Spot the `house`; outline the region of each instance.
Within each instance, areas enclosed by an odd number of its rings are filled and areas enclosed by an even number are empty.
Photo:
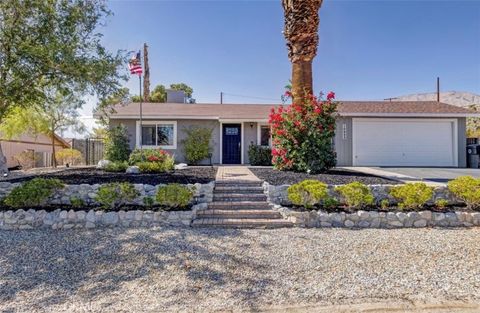
[[[20,165],[16,157],[21,153],[27,151],[32,153],[32,160],[34,159],[33,167],[47,167],[51,166],[52,150],[52,139],[49,135],[41,134],[35,135],[23,134],[12,139],[0,139],[0,142],[3,153],[7,161],[7,167],[11,168]],[[54,138],[56,151],[66,148],[70,148],[70,145],[62,138],[58,136]]]
[[[339,115],[336,127],[335,145],[338,166],[421,166],[466,167],[466,118],[480,115],[467,109],[433,101],[343,101],[338,108]],[[161,148],[175,154],[177,162],[184,162],[182,141],[185,137],[184,128],[192,126],[208,127],[213,130],[211,145],[213,149],[212,162],[216,164],[249,164],[248,147],[252,145],[271,145],[267,120],[273,105],[257,104],[198,104],[176,103],[143,103],[143,122],[140,126],[138,102],[115,107],[116,112],[109,115],[110,126],[122,124],[128,128],[131,148],[139,148],[142,141],[144,148]]]

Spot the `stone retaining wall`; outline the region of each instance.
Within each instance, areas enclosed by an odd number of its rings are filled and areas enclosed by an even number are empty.
[[[335,227],[358,228],[381,228],[430,227],[434,226],[447,227],[462,227],[480,226],[480,212],[467,212],[459,211],[443,213],[429,211],[411,212],[403,212],[399,211],[395,212],[359,211],[352,213],[338,212],[340,213],[331,213],[321,210],[305,211],[301,212],[276,205],[275,208],[287,219],[292,222],[298,227]]]
[[[100,210],[64,210],[60,209],[50,212],[44,210],[24,209],[4,211],[0,211],[0,230],[27,229],[41,228],[62,229],[108,227],[147,227],[164,225],[181,226],[189,226],[196,215],[196,211],[206,207],[213,199],[214,182],[207,184],[186,185],[190,187],[195,187],[195,191],[192,209],[187,211],[167,211],[135,210],[112,212],[107,212]],[[73,198],[81,199],[87,207],[99,205],[95,200],[97,192],[101,185],[97,184],[93,185],[82,184],[80,185],[67,185],[47,200],[45,204],[60,205],[70,205]],[[143,197],[154,197],[158,188],[163,185],[152,185],[134,184],[135,188],[139,191],[140,195],[128,204],[137,205],[143,205]],[[0,187],[0,198],[4,197],[16,186],[21,183],[15,183],[1,182]]]
[[[289,200],[287,190],[290,185],[284,185],[276,186],[265,182],[263,185],[264,191],[270,203],[285,206],[291,206],[292,204]],[[397,205],[396,199],[389,195],[389,191],[394,185],[368,185],[375,199],[375,204],[380,205],[381,201],[385,199],[389,200],[390,204],[393,206]],[[450,206],[464,204],[456,198],[448,189],[446,186],[438,186],[434,188],[434,194],[432,198],[427,204],[434,204],[437,199],[444,199],[448,201]],[[341,195],[334,190],[337,185],[329,185],[328,187],[330,196],[338,200],[340,204],[344,204]]]
[[[70,205],[73,198],[81,199],[86,206],[95,206],[99,204],[95,201],[98,189],[103,185],[99,184],[90,185],[88,184],[82,184],[78,185],[66,185],[63,189],[56,191],[51,198],[47,200],[46,204],[59,205]],[[192,184],[184,185],[191,188],[195,186],[195,192],[193,202],[193,204],[206,203],[213,201],[213,190],[216,183],[212,182],[207,184]],[[165,184],[154,185],[142,184],[134,184],[135,189],[139,192],[139,196],[128,204],[137,205],[143,205],[143,199],[146,197],[155,197],[157,189]],[[7,194],[11,192],[13,188],[20,185],[21,183],[0,182],[0,198],[4,198]]]

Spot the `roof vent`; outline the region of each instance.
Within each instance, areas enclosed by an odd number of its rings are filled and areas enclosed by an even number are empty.
[[[166,102],[169,103],[185,103],[186,98],[185,93],[184,91],[179,90],[167,89],[166,91],[167,97]]]

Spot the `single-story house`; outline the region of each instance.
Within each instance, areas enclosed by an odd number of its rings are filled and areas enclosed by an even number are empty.
[[[38,167],[47,167],[51,166],[52,154],[52,137],[44,134],[32,135],[25,133],[11,139],[0,139],[0,142],[3,153],[7,160],[7,167],[11,168],[20,165],[19,161],[16,158],[19,154],[26,151],[32,153],[32,159],[34,159],[34,164],[31,166]],[[56,135],[54,139],[56,151],[66,148],[70,148],[70,146],[64,139]]]
[[[339,115],[336,127],[335,145],[338,166],[421,166],[466,167],[466,118],[480,115],[467,109],[433,101],[342,101],[338,108]],[[257,104],[198,104],[176,103],[143,103],[142,125],[140,125],[139,106],[138,102],[115,106],[116,112],[109,115],[110,126],[124,124],[128,129],[131,148],[139,148],[141,141],[144,148],[161,148],[175,154],[177,162],[183,162],[182,140],[186,137],[183,129],[192,126],[208,127],[213,130],[211,144],[213,149],[212,162],[216,164],[249,164],[248,147],[252,145],[263,145],[267,146],[271,144],[268,122],[269,113],[273,105]]]

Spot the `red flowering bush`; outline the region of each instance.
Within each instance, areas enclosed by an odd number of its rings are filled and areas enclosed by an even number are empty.
[[[337,102],[334,101],[335,97],[335,93],[331,92],[327,95],[326,100],[320,99],[312,95],[308,97],[306,103],[294,103],[286,107],[280,106],[276,111],[273,107],[269,119],[272,132],[272,162],[275,168],[282,170],[289,170],[313,173],[323,172],[335,166],[336,162],[336,155],[334,151],[333,142],[335,131],[335,123],[337,108]],[[289,90],[284,94],[287,97],[291,96]]]

